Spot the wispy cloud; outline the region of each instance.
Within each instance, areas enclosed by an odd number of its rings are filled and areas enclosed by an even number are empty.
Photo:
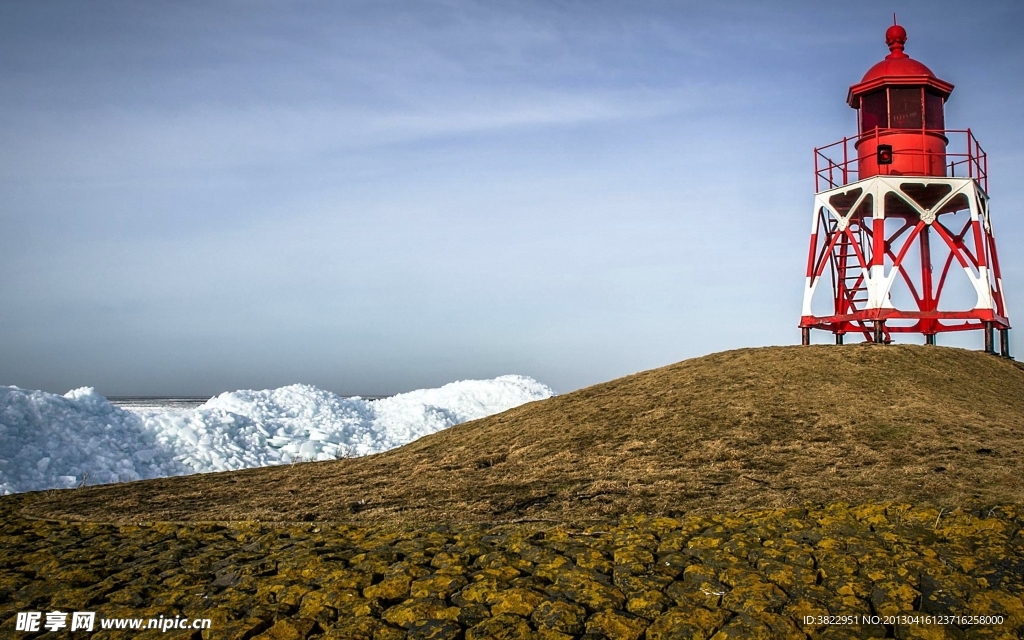
[[[310,161],[321,155],[387,145],[406,144],[456,136],[503,134],[535,128],[588,125],[657,117],[695,110],[729,93],[729,89],[705,89],[687,91],[579,92],[549,91],[509,96],[497,95],[432,96],[429,102],[381,110],[327,105],[256,105],[250,108],[189,108],[177,112],[136,110],[125,112],[116,109],[61,117],[57,122],[51,114],[28,114],[2,134],[6,153],[0,161],[0,180],[21,181],[36,178],[81,180],[85,179],[108,180],[156,171],[197,172]]]

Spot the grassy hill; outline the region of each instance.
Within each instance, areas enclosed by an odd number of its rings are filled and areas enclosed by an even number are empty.
[[[51,492],[30,505],[28,513],[53,518],[128,522],[205,520],[336,521],[356,523],[502,522],[525,519],[586,520],[639,512],[669,515],[848,501],[852,503],[891,501],[937,506],[971,503],[1024,503],[1024,371],[1019,364],[976,352],[941,347],[852,345],[742,349],[709,355],[618,379],[448,429],[386,453],[364,458],[266,468]]]

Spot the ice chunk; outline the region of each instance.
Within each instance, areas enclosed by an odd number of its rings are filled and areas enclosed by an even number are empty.
[[[311,441],[304,443],[299,447],[298,453],[300,457],[308,459],[314,459],[317,453],[317,448],[315,444]]]

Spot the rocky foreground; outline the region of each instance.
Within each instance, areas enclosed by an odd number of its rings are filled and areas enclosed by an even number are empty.
[[[24,519],[18,512],[36,496],[27,494],[0,498],[0,637],[38,637],[15,630],[18,612],[92,611],[103,618],[210,618],[208,630],[75,632],[70,638],[342,638],[384,640],[564,639],[775,638],[834,637],[1015,638],[1024,633],[1024,509],[1007,506],[954,512],[900,505],[830,505],[822,508],[748,511],[730,515],[667,517],[628,516],[612,522],[480,524],[395,529],[322,523],[270,524],[256,522],[113,525]],[[40,637],[68,637],[67,629]]]

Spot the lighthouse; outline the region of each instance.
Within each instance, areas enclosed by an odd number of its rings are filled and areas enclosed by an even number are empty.
[[[889,344],[897,334],[922,334],[926,344],[936,344],[937,334],[956,331],[983,331],[985,351],[1009,357],[1009,319],[1007,314],[990,211],[987,156],[970,129],[946,129],[944,106],[954,87],[904,52],[908,32],[895,23],[884,34],[890,53],[867,71],[862,80],[850,87],[846,102],[857,112],[858,134],[814,150],[816,188],[800,325],[803,345],[810,343],[812,329],[831,332],[839,345],[847,334],[862,335],[865,341]]]

